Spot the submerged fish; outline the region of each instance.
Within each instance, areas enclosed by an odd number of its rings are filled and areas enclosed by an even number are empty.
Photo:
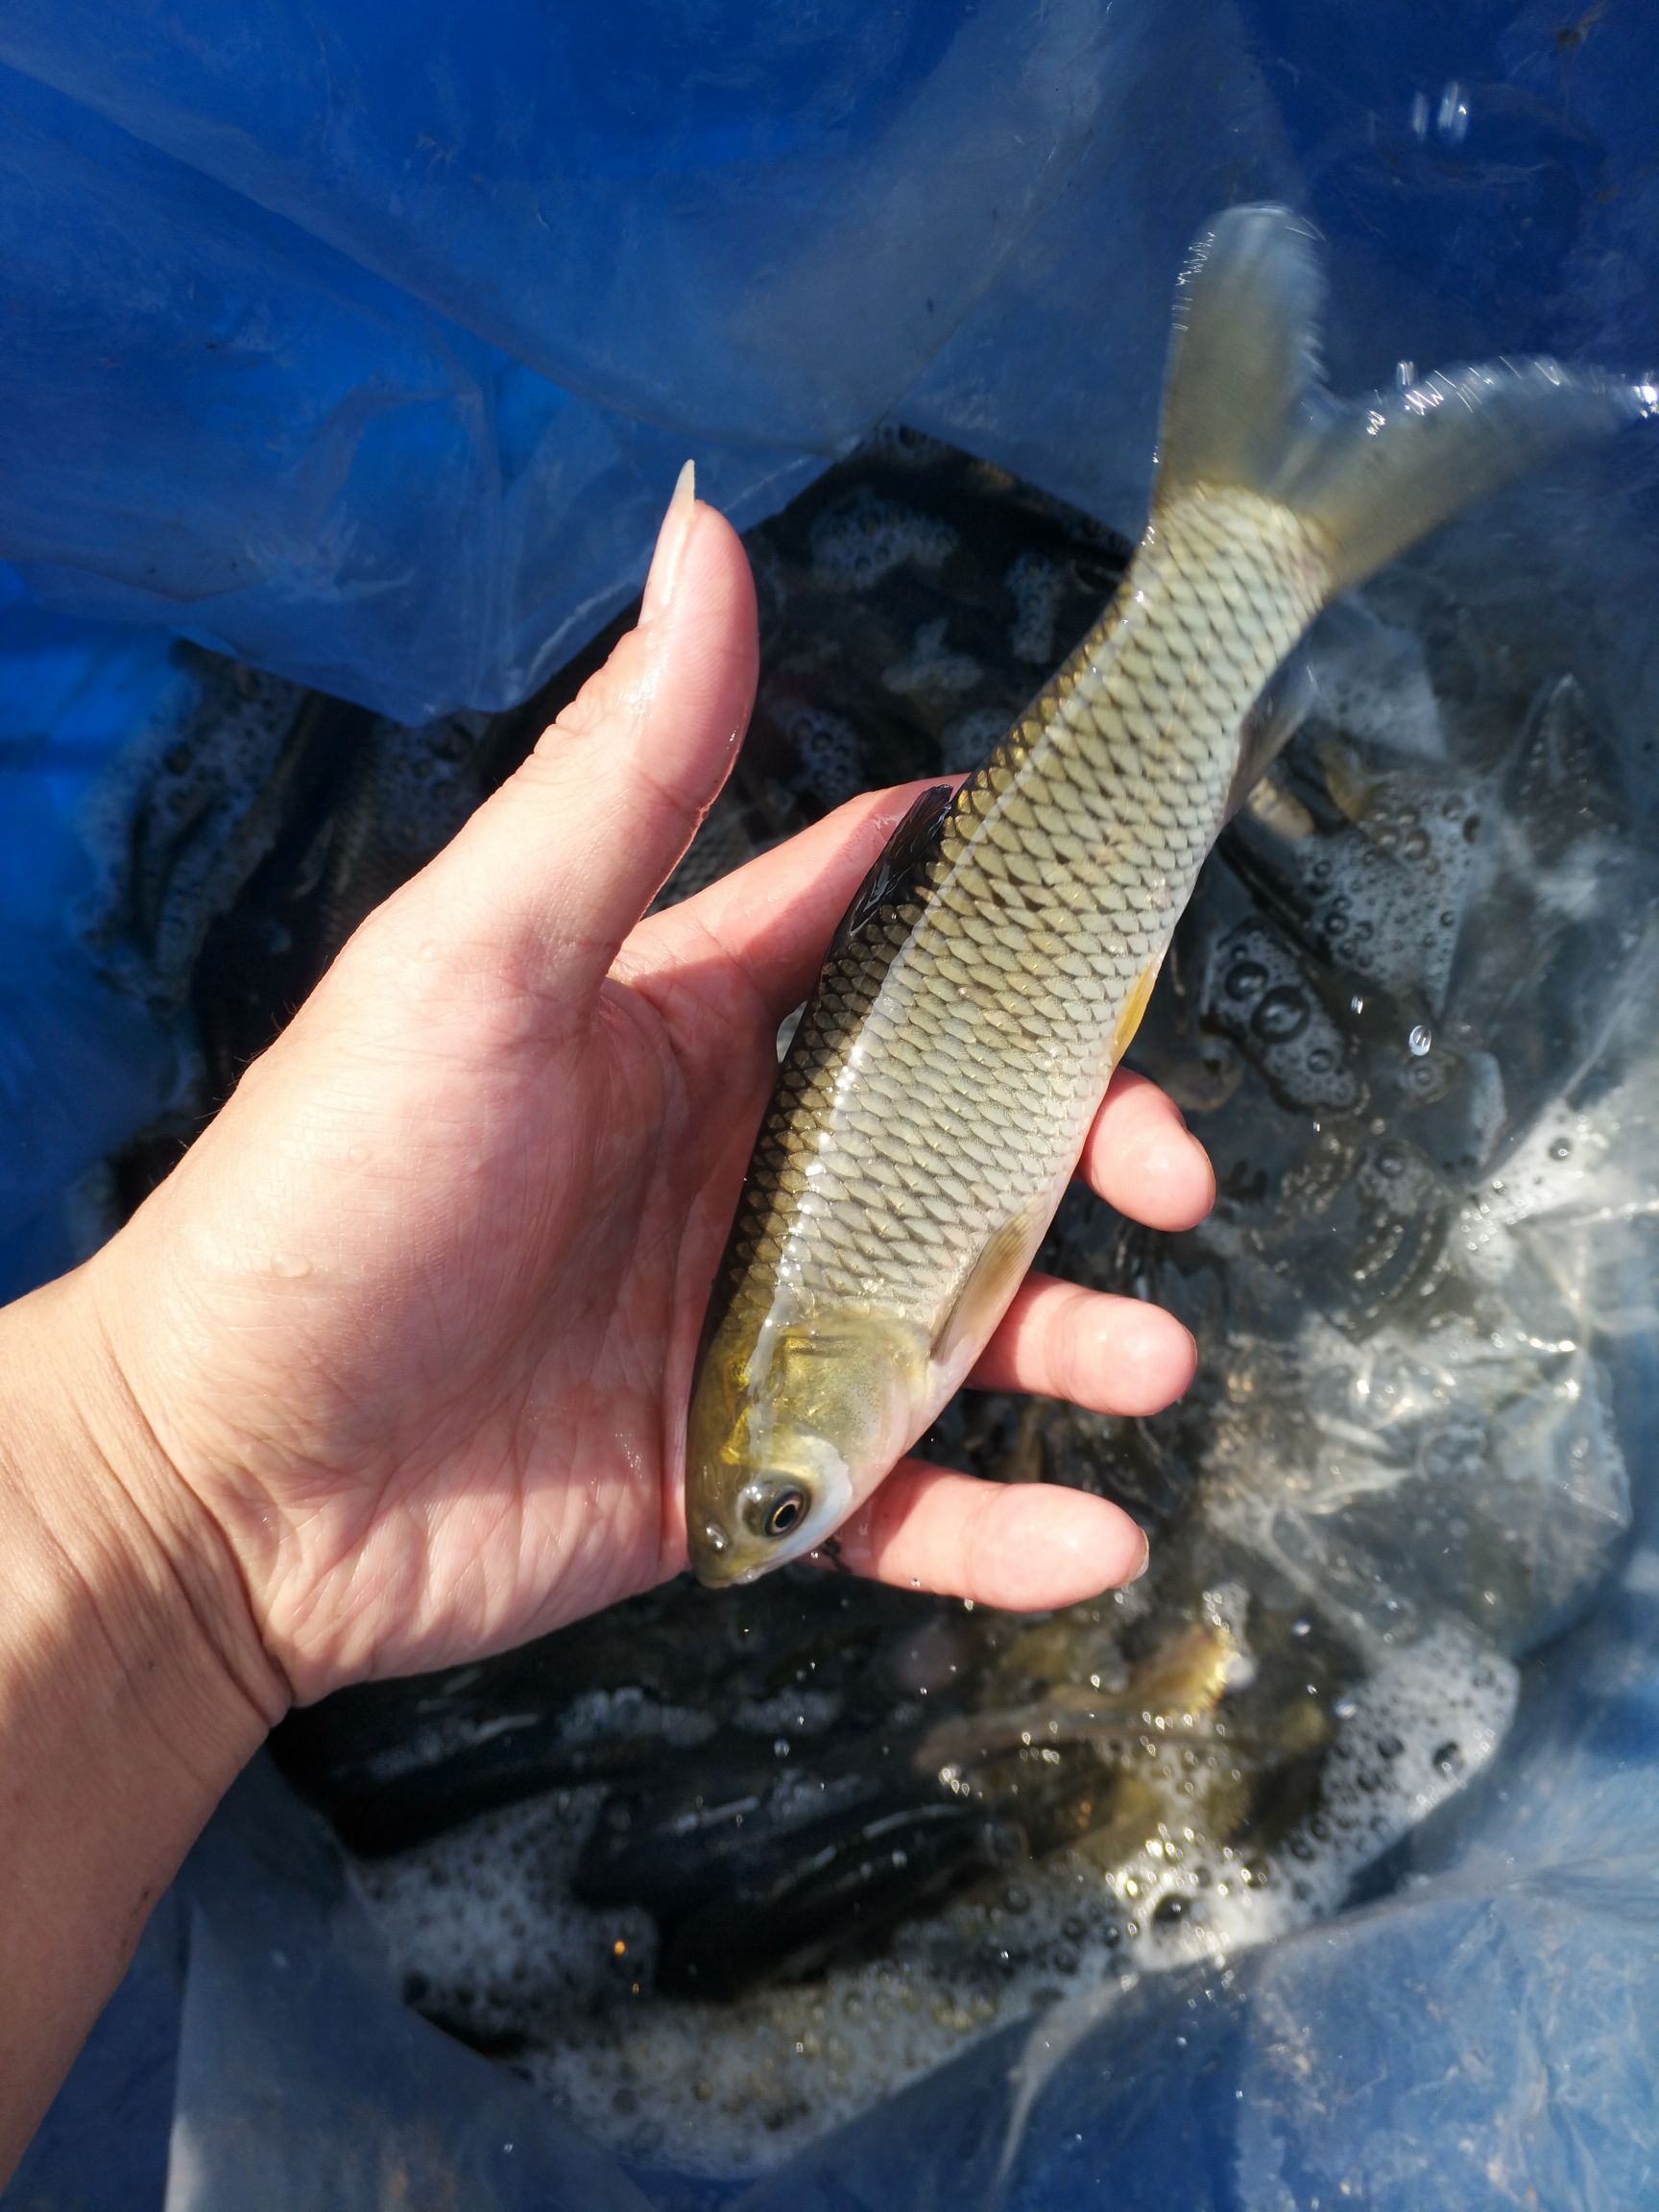
[[[1113,1070],[1132,1038],[1208,849],[1293,727],[1289,685],[1262,692],[1320,609],[1460,507],[1571,442],[1652,411],[1647,391],[1534,358],[1441,372],[1407,390],[1338,404],[1319,380],[1312,339],[1317,278],[1309,231],[1282,208],[1232,209],[1197,244],[1181,279],[1151,517],[1130,570],[1103,616],[974,777],[924,794],[899,828],[844,918],[789,1049],[760,1132],[710,1306],[686,1437],[689,1557],[706,1583],[743,1581],[824,1543],[925,1430],[971,1369],[1041,1243]]]

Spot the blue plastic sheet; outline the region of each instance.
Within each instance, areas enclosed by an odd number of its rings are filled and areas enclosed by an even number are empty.
[[[80,1257],[70,1217],[75,1180],[161,1107],[178,1078],[178,1045],[168,1027],[104,979],[84,928],[99,880],[88,810],[114,753],[148,728],[169,729],[188,715],[196,689],[164,634],[79,623],[30,606],[15,590],[0,598],[0,1296],[11,1296]]]
[[[1171,275],[1190,232],[1219,204],[1273,192],[1305,206],[1331,237],[1335,377],[1376,381],[1397,361],[1542,345],[1636,372],[1659,360],[1659,198],[1650,101],[1659,33],[1643,12],[1481,0],[1451,12],[1267,0],[905,6],[447,9],[13,0],[0,24],[0,552],[15,575],[0,612],[0,1272],[14,1290],[73,1255],[73,1181],[170,1094],[180,1046],[166,1023],[103,980],[81,921],[98,871],[85,803],[122,738],[188,716],[191,679],[165,633],[185,635],[403,716],[519,698],[628,596],[679,460],[695,451],[709,495],[752,519],[884,415],[950,438],[1134,529],[1147,481]],[[1659,1897],[1650,1840],[1659,1743],[1659,1575],[1650,1483],[1659,1405],[1646,1318],[1615,1362],[1645,1533],[1598,1617],[1529,1663],[1518,1727],[1490,1774],[1400,1855],[1393,1892],[1333,1925],[994,2041],[741,2200],[750,2208],[1106,2205],[1635,2205],[1659,2196]],[[256,1775],[214,1824],[6,2200],[8,2207],[292,2207],[321,2173],[343,2212],[416,2176],[418,2200],[539,2205],[708,2202],[707,2187],[622,2171],[564,2134],[519,2086],[403,2014],[316,1838]],[[1638,751],[1658,707],[1656,442],[1649,436],[1460,524],[1431,556],[1474,609],[1522,605],[1563,634]],[[1624,1259],[1652,1274],[1651,1216],[1619,1222]]]
[[[1647,35],[1632,10],[1593,14],[1581,35],[1541,6],[1376,22],[1355,6],[1315,11],[1195,0],[1176,34],[1153,0],[938,7],[494,9],[487,28],[435,0],[389,15],[377,0],[326,9],[211,4],[136,12],[100,0],[17,0],[0,23],[0,231],[12,311],[0,358],[0,546],[39,598],[66,611],[149,619],[407,717],[519,698],[627,596],[679,461],[695,450],[709,493],[747,521],[890,411],[986,453],[1118,521],[1131,520],[1147,473],[1172,266],[1198,221],[1232,199],[1286,192],[1345,246],[1339,368],[1385,374],[1394,360],[1503,344],[1659,356],[1649,262],[1656,198],[1641,100]]]

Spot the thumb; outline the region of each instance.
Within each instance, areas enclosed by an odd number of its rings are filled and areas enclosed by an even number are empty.
[[[596,991],[627,936],[678,861],[733,764],[753,704],[757,657],[754,586],[742,544],[723,516],[697,501],[688,462],[665,515],[646,584],[639,621],[543,734],[525,762],[475,814],[425,875],[428,892],[445,902],[451,947],[460,927],[492,967],[537,992],[552,988],[569,1003]]]

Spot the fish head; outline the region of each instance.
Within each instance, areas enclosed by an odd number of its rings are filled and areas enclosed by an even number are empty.
[[[737,1331],[722,1328],[705,1354],[693,1393],[687,1435],[687,1543],[691,1565],[706,1586],[744,1583],[822,1545],[884,1477],[926,1416],[926,1350],[919,1331],[893,1316],[843,1310],[822,1320],[765,1325],[747,1345]]]

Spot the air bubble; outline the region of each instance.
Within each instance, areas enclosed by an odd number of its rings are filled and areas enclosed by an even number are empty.
[[[1262,990],[1267,980],[1267,972],[1261,963],[1251,960],[1237,962],[1228,972],[1222,986],[1230,998],[1242,1000],[1254,996]]]
[[[1264,1041],[1275,1044],[1287,1043],[1299,1035],[1309,1022],[1310,1012],[1306,996],[1292,986],[1282,985],[1267,993],[1256,1008],[1251,1020],[1251,1028]]]

